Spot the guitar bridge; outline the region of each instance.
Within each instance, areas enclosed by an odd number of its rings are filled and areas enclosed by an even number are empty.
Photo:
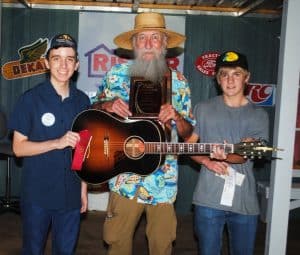
[[[103,146],[104,146],[103,150],[104,156],[108,158],[109,156],[109,138],[110,137],[106,136],[105,135],[104,140]]]

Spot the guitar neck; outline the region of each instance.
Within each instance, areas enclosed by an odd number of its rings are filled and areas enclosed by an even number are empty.
[[[221,148],[224,149],[225,153],[234,153],[234,144],[227,144],[205,143],[171,143],[165,142],[161,143],[157,142],[145,142],[145,153],[148,154],[191,154],[189,155],[198,154],[210,154],[216,145]]]

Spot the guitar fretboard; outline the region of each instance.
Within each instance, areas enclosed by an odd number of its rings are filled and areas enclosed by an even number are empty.
[[[225,153],[234,153],[234,144],[227,144],[205,143],[166,143],[150,142],[146,142],[145,145],[145,153],[154,154],[210,154],[213,150],[213,148],[217,146],[222,148],[223,150],[224,148]]]

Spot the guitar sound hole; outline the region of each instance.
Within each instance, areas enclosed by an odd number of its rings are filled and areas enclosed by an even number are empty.
[[[145,147],[144,143],[141,139],[137,137],[133,137],[128,139],[125,144],[125,153],[127,156],[128,157],[134,159],[138,159],[142,157],[145,151]]]

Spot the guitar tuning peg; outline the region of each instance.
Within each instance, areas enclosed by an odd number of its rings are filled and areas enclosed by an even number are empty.
[[[261,138],[258,140],[258,141],[261,146],[266,146],[267,142],[265,139]]]

